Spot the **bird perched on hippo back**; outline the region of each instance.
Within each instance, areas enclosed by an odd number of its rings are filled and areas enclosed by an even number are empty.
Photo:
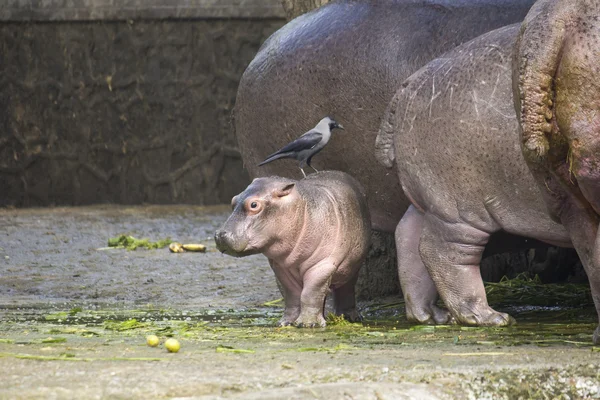
[[[330,117],[325,117],[312,129],[305,133],[297,139],[291,142],[276,152],[270,155],[258,165],[260,166],[282,158],[292,158],[299,161],[299,166],[304,177],[306,177],[303,167],[308,166],[312,168],[315,172],[319,172],[310,164],[313,156],[322,150],[326,146],[330,139],[332,130],[336,128],[344,129],[342,125],[338,123]]]
[[[370,242],[370,219],[364,190],[356,180],[349,175],[338,171],[321,171],[298,181],[276,176],[256,179],[241,193],[232,199],[233,212],[220,230],[215,233],[217,248],[223,253],[237,257],[260,253],[266,256],[283,289],[285,310],[279,324],[283,326],[293,324],[300,327],[326,326],[323,314],[324,301],[329,289],[333,291],[336,314],[345,316],[348,320],[355,321],[360,319],[355,302],[355,285],[359,270],[367,254]]]

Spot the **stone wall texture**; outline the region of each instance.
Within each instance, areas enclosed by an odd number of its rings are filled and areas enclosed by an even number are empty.
[[[47,6],[47,15],[38,13],[42,20],[10,21],[6,9],[0,33],[0,206],[76,205],[98,203],[182,203],[205,204],[226,203],[247,185],[248,177],[244,171],[230,120],[239,78],[263,41],[286,21],[280,18],[229,18],[93,20],[80,16],[73,21],[57,18]],[[109,1],[87,0],[98,5]],[[24,4],[13,3],[13,11]]]

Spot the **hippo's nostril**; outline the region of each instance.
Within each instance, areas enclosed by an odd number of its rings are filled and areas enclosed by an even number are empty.
[[[215,233],[215,237],[214,237],[217,247],[217,249],[223,253],[224,252],[230,247],[229,240],[230,236],[231,236],[228,232],[223,230],[220,230]]]

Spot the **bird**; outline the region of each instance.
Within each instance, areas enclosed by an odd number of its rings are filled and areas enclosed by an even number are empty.
[[[312,157],[324,148],[330,139],[332,130],[336,128],[344,130],[344,127],[329,117],[325,117],[313,128],[295,140],[291,142],[276,152],[270,155],[258,165],[261,166],[278,159],[285,158],[291,158],[299,161],[299,167],[305,178],[307,178],[303,168],[307,165],[317,172],[317,169],[310,165]]]

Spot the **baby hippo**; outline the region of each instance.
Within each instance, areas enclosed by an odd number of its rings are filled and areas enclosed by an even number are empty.
[[[279,323],[280,327],[293,324],[299,327],[325,327],[324,302],[330,288],[334,295],[335,312],[353,322],[360,319],[355,302],[355,285],[359,271],[368,251],[370,239],[370,219],[364,190],[356,180],[349,175],[339,171],[321,171],[298,181],[276,176],[256,179],[240,194],[232,198],[233,213],[215,235],[216,246],[223,253],[237,257],[260,253],[266,256],[283,289],[285,304],[284,314]]]

